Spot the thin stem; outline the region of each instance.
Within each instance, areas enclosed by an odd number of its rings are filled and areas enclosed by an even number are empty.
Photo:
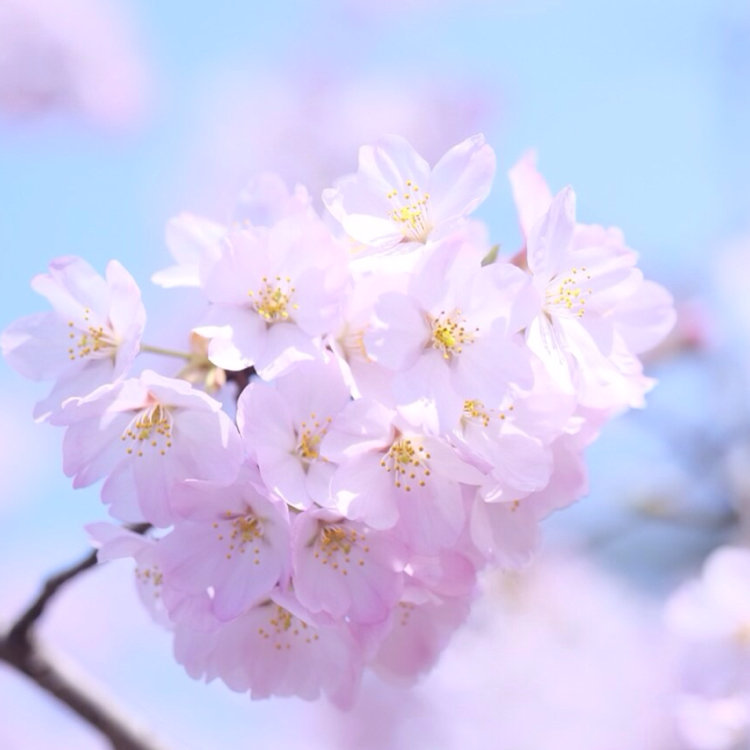
[[[105,735],[111,742],[114,750],[158,750],[157,746],[131,727],[132,722],[118,712],[99,696],[99,692],[94,686],[84,687],[79,680],[66,675],[62,667],[42,652],[35,640],[33,630],[50,601],[65,584],[96,564],[96,551],[94,550],[74,564],[47,579],[38,595],[4,635],[0,636],[0,659],[27,676],[39,686],[65,704],[82,718]],[[132,531],[142,534],[151,528],[151,524],[144,523],[127,527]]]
[[[151,353],[183,359],[189,362],[193,360],[194,356],[193,354],[166,348],[153,346],[142,343],[140,346],[140,351],[144,353]]]

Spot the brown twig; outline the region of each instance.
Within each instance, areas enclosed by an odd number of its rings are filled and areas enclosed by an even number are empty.
[[[41,617],[50,601],[65,584],[96,564],[96,551],[94,550],[79,561],[49,578],[36,598],[24,611],[0,639],[0,660],[15,668],[63,703],[107,737],[115,750],[157,750],[157,746],[140,732],[132,728],[131,722],[117,712],[92,690],[87,690],[77,681],[70,678],[38,645],[34,636],[34,627]],[[150,524],[139,524],[129,527],[132,531],[142,534],[151,528]]]

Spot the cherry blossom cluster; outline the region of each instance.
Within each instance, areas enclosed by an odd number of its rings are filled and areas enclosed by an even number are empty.
[[[65,427],[63,466],[77,488],[101,481],[101,499],[119,522],[150,522],[155,532],[143,537],[119,525],[99,523],[89,527],[103,559],[134,558],[139,589],[154,617],[173,630],[176,657],[194,678],[221,679],[231,688],[258,697],[294,694],[310,700],[323,693],[340,705],[351,704],[364,668],[404,682],[429,669],[469,610],[478,572],[487,565],[518,566],[531,559],[543,517],[579,498],[587,487],[583,451],[610,417],[630,406],[641,406],[652,381],[643,374],[639,354],[660,342],[674,322],[671,298],[660,286],[644,279],[620,231],[576,222],[574,193],[569,187],[553,196],[528,156],[509,172],[524,242],[514,257],[504,259],[472,212],[490,194],[496,155],[479,135],[449,150],[432,169],[401,137],[390,136],[360,150],[358,170],[324,191],[322,217],[304,188],[289,189],[274,175],[262,175],[242,193],[233,222],[226,225],[185,213],[169,222],[166,241],[176,263],[153,276],[161,287],[193,287],[197,319],[185,327],[186,353],[167,350],[142,342],[145,314],[137,284],[116,260],[102,278],[80,257],[57,258],[31,285],[51,302],[52,311],[19,320],[3,331],[2,348],[8,362],[28,377],[55,381],[51,393],[36,406],[35,417]],[[185,366],[178,372],[137,368],[140,352],[180,356]]]

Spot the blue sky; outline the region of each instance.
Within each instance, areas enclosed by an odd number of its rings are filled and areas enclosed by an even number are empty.
[[[45,307],[27,283],[54,255],[81,254],[101,270],[109,258],[119,258],[145,288],[151,273],[168,263],[162,231],[169,216],[192,207],[189,202],[198,191],[183,180],[198,171],[193,165],[205,122],[204,106],[227,73],[303,69],[321,63],[352,78],[378,72],[402,82],[420,74],[479,87],[497,106],[483,128],[498,154],[499,173],[494,192],[481,211],[499,240],[512,247],[519,238],[504,172],[529,146],[539,151],[541,169],[555,189],[571,183],[577,190],[581,220],[621,225],[648,273],[681,294],[699,292],[719,247],[750,228],[750,148],[750,13],[742,0],[605,3],[592,0],[451,2],[385,5],[380,16],[362,18],[344,10],[346,2],[239,3],[222,0],[202,4],[137,0],[131,3],[153,78],[152,107],[141,126],[128,133],[109,133],[70,116],[31,122],[0,122],[0,242],[5,266],[0,277],[0,326]],[[29,385],[0,362],[0,379],[5,390],[3,426],[24,458],[9,484],[14,496],[0,501],[0,567],[10,571],[23,556],[23,570],[13,594],[0,596],[0,617],[5,617],[31,591],[42,572],[76,556],[86,543],[80,524],[102,516],[94,489],[73,494],[60,472],[59,437],[52,428],[22,423],[45,387]],[[245,702],[221,698],[210,692],[229,727],[241,726]],[[184,738],[173,700],[161,707]],[[174,668],[168,681],[153,684],[175,691],[182,678]],[[282,705],[267,714],[255,707],[253,721],[282,713]],[[191,701],[203,694],[198,686],[190,685]]]

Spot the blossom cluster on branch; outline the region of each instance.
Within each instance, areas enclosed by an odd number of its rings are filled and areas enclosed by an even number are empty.
[[[323,693],[340,705],[351,704],[364,668],[407,682],[430,668],[468,612],[478,571],[487,565],[517,566],[531,559],[543,517],[581,497],[587,484],[583,453],[605,422],[626,407],[641,406],[652,381],[643,374],[639,354],[659,343],[675,322],[671,296],[641,273],[619,230],[578,223],[570,187],[553,196],[528,155],[509,172],[525,244],[513,258],[503,259],[472,212],[490,194],[496,155],[479,135],[453,147],[432,169],[404,139],[392,135],[360,150],[358,173],[342,178],[322,195],[328,213],[320,216],[304,187],[289,189],[274,175],[262,175],[241,194],[234,221],[227,226],[186,213],[170,221],[166,240],[176,263],[153,277],[163,287],[196,287],[202,299],[201,320],[184,333],[192,347],[177,377],[135,366],[139,351],[176,354],[141,342],[146,318],[137,285],[118,261],[111,261],[103,278],[80,257],[57,258],[31,285],[48,299],[53,310],[16,321],[2,333],[2,350],[9,363],[28,377],[55,381],[51,393],[36,406],[35,417],[66,427],[62,466],[78,488],[103,480],[100,497],[118,521],[152,523],[157,533],[145,538],[111,523],[90,526],[101,560],[133,557],[142,598],[156,619],[173,630],[176,657],[194,678],[221,679],[231,688],[258,697],[295,694],[311,700]],[[235,387],[236,411],[214,398]]]

